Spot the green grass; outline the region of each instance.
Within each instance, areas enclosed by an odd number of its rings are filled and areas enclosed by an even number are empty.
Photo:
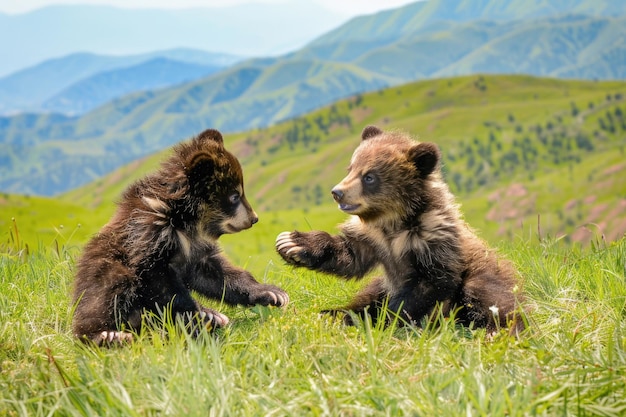
[[[16,245],[6,246],[0,258],[0,415],[126,415],[254,416],[281,415],[433,415],[457,416],[593,415],[616,416],[626,413],[626,239],[608,245],[601,241],[584,250],[556,240],[518,239],[499,248],[518,265],[527,295],[530,329],[517,340],[501,334],[488,341],[483,330],[458,329],[448,320],[439,319],[437,325],[415,328],[345,327],[318,314],[319,310],[344,304],[363,283],[341,281],[332,277],[286,267],[273,252],[272,243],[275,231],[293,227],[333,229],[327,215],[277,213],[247,232],[224,239],[225,252],[237,263],[250,269],[260,280],[283,286],[292,298],[287,309],[229,307],[209,302],[233,319],[229,327],[193,340],[166,323],[167,338],[159,331],[145,332],[134,345],[111,349],[90,348],[76,342],[70,334],[72,269],[79,250],[71,246],[44,246],[28,255]]]
[[[101,210],[97,211],[77,204],[73,204],[50,198],[32,196],[6,195],[2,200],[2,212],[0,216],[0,251],[6,245],[26,246],[26,251],[36,249],[40,246],[63,245],[84,243],[106,223],[113,205],[108,211]]]

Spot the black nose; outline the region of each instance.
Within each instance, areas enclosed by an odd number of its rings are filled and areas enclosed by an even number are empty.
[[[335,188],[331,190],[331,193],[334,199],[338,202],[343,198],[344,194],[340,189]]]
[[[253,216],[251,220],[251,222],[253,225],[257,223],[259,220],[260,219],[256,216]]]

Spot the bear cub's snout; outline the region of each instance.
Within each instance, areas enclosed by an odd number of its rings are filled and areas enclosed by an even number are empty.
[[[331,190],[331,193],[334,199],[337,203],[340,203],[344,196],[344,192],[340,189],[337,187],[336,187]]]

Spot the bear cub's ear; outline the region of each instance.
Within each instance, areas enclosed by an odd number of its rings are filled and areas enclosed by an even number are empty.
[[[421,178],[424,178],[431,174],[435,169],[441,157],[440,149],[434,143],[424,142],[425,143],[420,143],[414,146],[409,150],[408,157],[415,165]]]
[[[366,140],[379,135],[383,133],[383,131],[377,127],[372,125],[369,125],[364,128],[361,136],[362,140]]]
[[[186,173],[190,186],[193,191],[201,191],[200,189],[205,188],[208,184],[214,173],[215,169],[215,162],[209,153],[204,152],[200,152],[191,156],[186,165]]]
[[[207,129],[198,135],[198,140],[212,140],[218,143],[219,144],[223,145],[223,138],[221,134],[218,130],[212,129]]]

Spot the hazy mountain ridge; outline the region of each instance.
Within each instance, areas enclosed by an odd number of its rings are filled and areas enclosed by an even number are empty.
[[[334,44],[350,41],[367,41],[384,39],[392,42],[402,37],[440,30],[439,25],[465,23],[476,20],[499,21],[528,20],[566,14],[576,14],[599,17],[620,16],[626,12],[626,5],[617,0],[559,0],[461,0],[453,2],[442,0],[430,0],[422,2],[418,2],[396,9],[384,11],[375,14],[355,17],[345,24],[319,37],[307,46],[312,47],[328,44]]]
[[[570,15],[557,18],[549,18],[538,20],[536,25],[530,26],[523,22],[506,23],[497,25],[496,30],[502,34],[491,38],[458,60],[434,72],[433,76],[446,76],[473,73],[515,73],[566,78],[599,79],[622,79],[626,69],[626,62],[622,59],[626,44],[614,41],[614,36],[621,38],[626,37],[626,17],[614,18],[594,18]],[[514,49],[517,54],[507,54]]]
[[[216,69],[228,67],[244,58],[227,54],[205,52],[199,50],[181,48],[177,49],[158,51],[153,53],[124,56],[107,56],[90,53],[77,53],[61,58],[46,61],[40,64],[20,71],[0,79],[0,113],[43,110],[62,112],[62,107],[58,108],[48,105],[47,110],[44,104],[68,89],[79,88],[82,83],[86,83],[91,77],[96,77],[94,88],[98,89],[111,87],[110,85],[98,84],[97,78],[106,76],[122,79],[122,74],[155,59],[165,59],[177,62],[182,66],[186,64],[192,66],[198,65]],[[167,81],[167,85],[173,85],[180,81],[180,77],[174,76],[172,82]],[[150,77],[150,67],[144,67],[143,77]],[[133,92],[142,88],[131,86]]]
[[[134,66],[112,71],[100,72],[90,77],[77,82],[48,99],[41,104],[42,109],[69,114],[82,114],[118,97],[138,91],[163,88],[190,81],[207,76],[224,68],[223,66],[213,66],[181,62],[159,57]]]

